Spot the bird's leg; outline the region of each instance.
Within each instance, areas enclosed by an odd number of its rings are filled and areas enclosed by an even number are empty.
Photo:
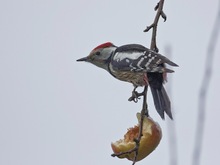
[[[136,104],[140,98],[139,97],[144,95],[145,93],[145,91],[144,91],[140,93],[137,92],[136,89],[138,86],[134,85],[134,88],[132,92],[132,96],[127,100],[130,101],[134,101]],[[148,81],[147,73],[143,73],[143,78],[142,85],[144,86],[148,86],[149,82]]]
[[[143,78],[144,84],[146,87],[149,83],[147,75],[147,73],[144,73]]]
[[[130,101],[134,101],[136,104],[140,98],[138,97],[143,96],[144,93],[142,92],[143,93],[138,93],[136,90],[137,86],[135,86],[132,92],[132,96],[127,100]]]

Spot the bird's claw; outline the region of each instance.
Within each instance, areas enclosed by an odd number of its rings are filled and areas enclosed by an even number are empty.
[[[138,92],[134,90],[133,92],[132,90],[132,96],[127,100],[130,101],[134,101],[136,104],[140,98],[141,95],[142,97],[143,93],[142,91],[142,93],[138,93]]]

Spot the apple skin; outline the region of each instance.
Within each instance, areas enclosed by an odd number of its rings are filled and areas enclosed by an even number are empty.
[[[162,137],[162,132],[160,127],[158,123],[157,123],[151,118],[146,116],[144,117],[143,126],[143,132],[142,130],[143,135],[141,138],[139,147],[137,159],[136,161],[139,161],[143,159],[147,156],[153,151],[155,150],[155,149],[158,145]],[[136,144],[134,141],[134,139],[138,137],[139,129],[139,124],[131,128],[129,128],[127,132],[124,136],[124,139],[121,139],[111,144],[112,149],[115,154],[126,152],[133,149],[136,145]],[[134,159],[135,153],[133,152],[129,154],[124,154],[118,157],[121,158],[126,158],[129,160],[133,161]],[[140,113],[137,113],[138,122],[140,123],[141,117]]]

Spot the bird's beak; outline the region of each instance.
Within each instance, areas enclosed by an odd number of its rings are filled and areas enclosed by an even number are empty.
[[[82,57],[84,58],[81,58],[75,61],[78,61],[76,62],[83,61],[87,61],[89,59],[86,57]]]

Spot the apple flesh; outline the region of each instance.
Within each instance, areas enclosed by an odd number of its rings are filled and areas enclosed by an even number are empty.
[[[158,123],[155,122],[152,118],[145,116],[144,119],[143,124],[143,128],[142,132],[143,136],[141,138],[139,146],[137,160],[135,161],[139,161],[143,159],[151,153],[158,145],[162,137],[162,132],[160,127]],[[135,141],[133,140],[138,138],[139,130],[139,125],[140,123],[141,117],[140,113],[137,113],[137,117],[139,122],[139,124],[133,127],[134,128],[129,128],[127,132],[124,136],[124,139],[121,139],[111,144],[112,149],[115,154],[120,154],[118,153],[126,152],[133,149],[136,145]],[[133,161],[135,156],[135,152],[132,152],[132,153],[120,155],[119,158],[126,158],[129,160]]]

